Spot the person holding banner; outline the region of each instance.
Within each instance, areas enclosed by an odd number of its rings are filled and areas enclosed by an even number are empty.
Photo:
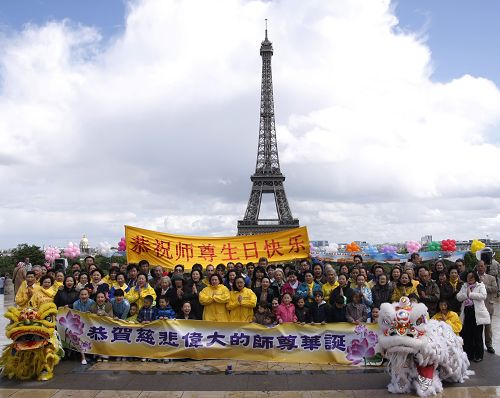
[[[257,295],[250,289],[245,287],[245,279],[241,276],[237,276],[233,283],[233,289],[230,293],[230,299],[226,306],[229,311],[229,321],[234,322],[252,322],[253,316],[253,310],[257,303]]]
[[[211,275],[210,281],[210,285],[202,290],[199,295],[200,304],[204,305],[203,316],[203,320],[219,322],[229,322],[229,313],[226,306],[230,299],[230,292],[223,284],[222,278],[218,273]]]

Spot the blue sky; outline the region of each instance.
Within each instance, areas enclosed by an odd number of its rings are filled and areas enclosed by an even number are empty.
[[[414,31],[422,31],[427,33],[427,42],[432,52],[435,69],[434,79],[439,81],[453,79],[467,73],[477,76],[483,76],[494,80],[496,84],[500,86],[500,49],[498,45],[500,41],[500,25],[497,20],[500,13],[500,2],[496,0],[469,1],[463,0],[399,0],[396,4],[396,12],[402,28]]]
[[[500,26],[497,19],[500,14],[500,1],[496,0],[471,1],[467,0],[398,0],[393,2],[402,29],[423,33],[431,50],[435,69],[433,81],[447,81],[468,73],[477,76],[487,77],[500,86]],[[51,20],[61,20],[67,18],[74,22],[97,27],[105,39],[122,32],[124,28],[124,18],[126,11],[126,4],[124,0],[3,0],[0,7],[0,24],[8,30],[19,30],[27,23],[42,24]]]

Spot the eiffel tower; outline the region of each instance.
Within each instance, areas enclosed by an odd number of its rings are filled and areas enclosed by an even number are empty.
[[[262,71],[259,139],[255,174],[251,175],[252,187],[249,200],[243,220],[238,220],[238,235],[249,235],[274,232],[287,229],[299,227],[299,220],[293,217],[289,206],[284,187],[285,177],[280,170],[275,125],[271,62],[273,51],[272,43],[268,40],[266,19],[265,39],[261,42],[260,53],[262,60]],[[277,212],[278,219],[259,219],[263,194],[273,194]]]

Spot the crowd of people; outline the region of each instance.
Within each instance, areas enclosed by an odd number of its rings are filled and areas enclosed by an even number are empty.
[[[96,266],[92,256],[85,257],[83,264],[76,262],[65,270],[56,270],[34,265],[31,270],[22,272],[17,269],[13,273],[24,275],[20,282],[15,284],[15,303],[21,307],[36,306],[51,300],[58,306],[137,323],[146,323],[161,319],[186,319],[222,322],[254,322],[270,327],[287,322],[324,324],[334,322],[349,322],[354,324],[377,322],[380,304],[397,301],[404,296],[426,305],[431,318],[449,323],[455,332],[463,337],[465,350],[470,360],[481,361],[483,357],[483,326],[487,351],[493,353],[491,323],[493,301],[498,291],[497,283],[498,263],[488,266],[481,260],[474,270],[467,270],[462,259],[449,266],[439,259],[431,266],[424,265],[419,255],[415,253],[405,265],[388,267],[378,264],[368,267],[364,265],[362,256],[354,255],[354,264],[337,267],[327,262],[302,260],[297,264],[277,265],[268,263],[267,258],[261,258],[258,263],[232,263],[202,266],[194,264],[188,274],[182,264],[177,265],[171,273],[158,266],[151,266],[145,259],[136,264],[111,264],[107,275]]]

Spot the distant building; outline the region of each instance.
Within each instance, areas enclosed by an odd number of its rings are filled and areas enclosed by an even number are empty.
[[[325,247],[329,245],[329,242],[325,240],[318,240],[314,241],[310,241],[311,244],[315,247]]]
[[[427,245],[431,243],[432,241],[432,235],[426,235],[421,237],[420,242],[423,245]]]
[[[84,233],[80,242],[79,246],[81,254],[90,254],[90,251],[89,242],[85,234]]]

